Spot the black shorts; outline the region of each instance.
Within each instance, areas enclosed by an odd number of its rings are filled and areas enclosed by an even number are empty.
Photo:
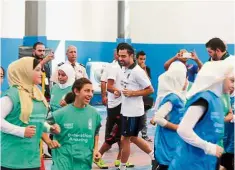
[[[122,116],[122,136],[126,137],[130,137],[133,136],[137,137],[139,132],[143,129],[144,125],[144,116],[146,115],[141,115],[143,116],[135,117],[130,117]]]
[[[234,154],[230,153],[224,153],[220,159],[220,165],[221,165],[227,169],[225,170],[234,170]]]
[[[105,142],[110,145],[111,145],[117,142],[120,142],[121,134],[121,113],[120,115],[121,109],[121,105],[120,103],[117,107],[111,108],[107,108],[107,118],[106,123],[105,138]]]

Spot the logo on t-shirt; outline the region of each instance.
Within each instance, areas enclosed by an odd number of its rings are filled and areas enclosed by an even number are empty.
[[[64,123],[64,128],[67,129],[72,129],[73,127],[73,123]]]
[[[92,119],[89,119],[88,122],[88,129],[92,130]]]

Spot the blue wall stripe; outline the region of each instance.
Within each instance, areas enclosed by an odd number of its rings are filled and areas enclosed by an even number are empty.
[[[160,74],[164,72],[164,64],[167,60],[175,55],[177,51],[184,48],[190,51],[195,49],[198,55],[202,62],[207,61],[209,57],[204,44],[152,44],[132,43],[132,44],[136,51],[143,50],[147,53],[147,59],[146,64],[151,68],[152,80],[153,85],[155,90],[155,95],[157,90],[157,79]],[[104,42],[82,41],[65,41],[65,48],[70,45],[75,45],[78,49],[78,62],[79,62],[85,65],[89,57],[93,61],[98,61],[111,62],[113,59],[113,52],[116,47],[117,43],[115,42]],[[1,38],[1,49],[2,66],[6,69],[10,63],[18,58],[18,49],[21,44],[22,46],[23,40],[21,39],[17,39]],[[60,41],[58,40],[48,40],[47,46],[55,51]],[[234,44],[228,44],[228,51],[232,54],[234,54]],[[2,85],[3,91],[7,86],[5,80],[3,87]]]

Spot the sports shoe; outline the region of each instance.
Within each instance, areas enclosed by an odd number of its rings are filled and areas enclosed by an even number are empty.
[[[142,136],[143,139],[149,142],[152,142],[152,139],[147,136]]]
[[[108,169],[108,165],[105,164],[104,160],[100,159],[97,163],[95,160],[93,162],[101,169]]]
[[[126,165],[127,168],[133,168],[135,165],[129,162],[127,162]],[[115,164],[114,162],[115,166],[115,167],[119,167],[121,163],[121,161],[119,160],[115,160]]]

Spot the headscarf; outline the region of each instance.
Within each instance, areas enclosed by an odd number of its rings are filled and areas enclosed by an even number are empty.
[[[199,72],[192,86],[192,87],[187,94],[187,98],[189,99],[190,98],[196,94],[203,91],[209,90],[214,93],[219,97],[223,94],[223,84],[224,80],[228,77],[235,77],[235,67],[234,62],[235,64],[235,58],[233,57],[229,57],[228,59],[224,60],[209,62],[205,63]]]
[[[68,78],[68,79],[65,84],[60,84],[59,82],[57,83],[61,89],[64,89],[70,86],[72,86],[75,80],[75,72],[73,68],[70,64],[66,64],[66,63],[64,64],[59,67],[57,72],[60,70],[64,71],[64,72]]]
[[[155,109],[157,109],[162,99],[166,96],[171,93],[175,94],[179,97],[184,101],[185,101],[185,97],[182,92],[183,92],[183,88],[185,84],[186,80],[187,70],[186,66],[181,62],[173,62],[170,66],[168,70],[159,76],[158,81],[158,92],[156,102]]]
[[[20,120],[24,123],[28,124],[29,120],[29,118],[33,110],[33,102],[32,100],[42,101],[47,108],[48,104],[44,96],[38,87],[33,82],[33,68],[34,58],[32,57],[24,57],[20,59],[15,61],[9,65],[8,70],[8,81],[10,86],[16,86],[18,90],[21,107],[21,109]]]

